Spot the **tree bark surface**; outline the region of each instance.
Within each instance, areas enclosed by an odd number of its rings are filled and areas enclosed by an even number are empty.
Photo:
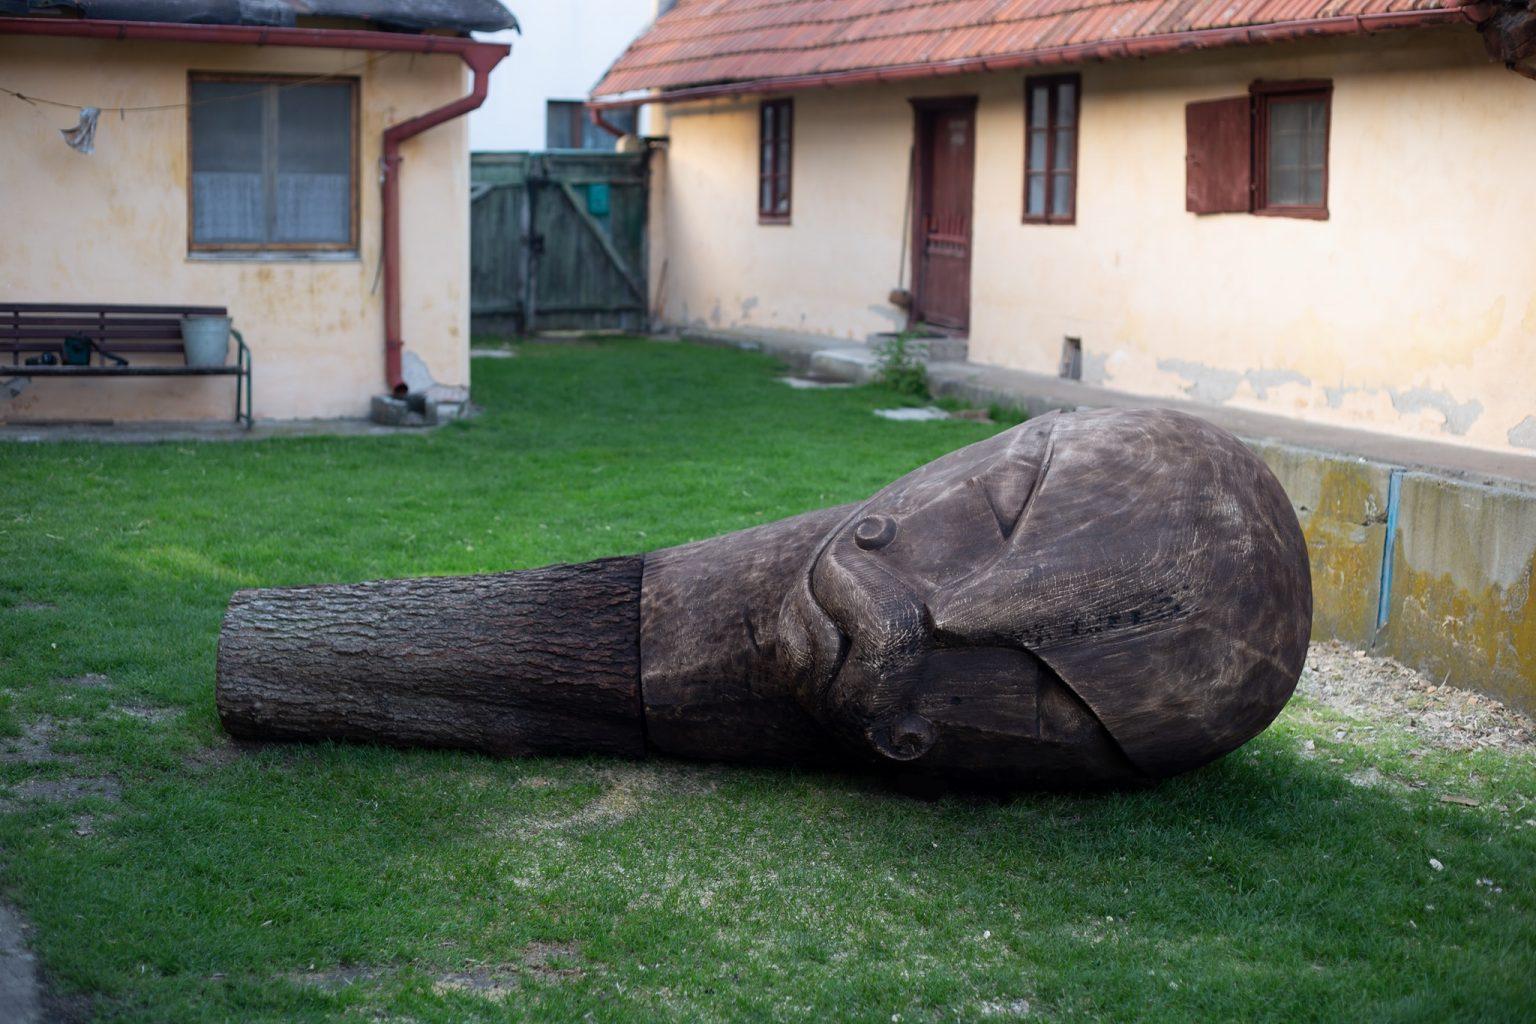
[[[641,757],[645,746],[639,690],[639,615],[643,558],[636,556],[490,575],[379,581],[356,584],[238,591],[233,597],[219,638],[217,704],[224,727],[235,737],[300,740],[337,739],[456,748],[507,756],[577,753]]]

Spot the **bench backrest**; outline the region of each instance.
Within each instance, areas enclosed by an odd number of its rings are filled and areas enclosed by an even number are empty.
[[[181,321],[187,315],[227,315],[226,307],[210,306],[53,304],[45,303],[0,303],[0,352],[61,352],[65,337],[84,337],[96,340],[104,349],[114,352],[182,352]]]

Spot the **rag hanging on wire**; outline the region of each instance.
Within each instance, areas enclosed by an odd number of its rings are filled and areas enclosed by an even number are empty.
[[[76,126],[60,130],[67,144],[79,152],[90,154],[94,149],[94,136],[102,109],[115,110],[122,116],[127,113],[156,112],[184,109],[213,103],[237,101],[255,95],[260,91],[232,94],[208,100],[132,106],[110,106],[103,108],[92,106],[80,106],[68,102],[31,95],[12,89],[0,86],[0,94],[7,95],[33,106],[43,105],[79,110],[79,122]],[[281,91],[332,80],[357,70],[371,68],[379,62],[395,54],[376,53],[355,64],[327,73],[292,80],[276,87]]]
[[[60,130],[61,135],[72,149],[85,154],[94,153],[94,138],[101,110],[93,106],[79,108],[79,122],[76,126]]]

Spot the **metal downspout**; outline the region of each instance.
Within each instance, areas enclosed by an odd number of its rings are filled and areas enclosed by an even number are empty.
[[[469,94],[443,106],[387,128],[384,132],[381,162],[383,203],[382,227],[386,381],[392,393],[399,398],[409,391],[402,374],[403,337],[401,328],[399,179],[401,158],[399,148],[402,142],[440,124],[458,117],[481,106],[487,95],[490,71],[511,51],[508,46],[487,44],[461,51],[460,56],[474,73],[474,85]]]

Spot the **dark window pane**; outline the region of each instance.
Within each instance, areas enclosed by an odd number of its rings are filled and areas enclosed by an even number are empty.
[[[1058,87],[1057,100],[1057,126],[1073,126],[1076,122],[1076,85],[1071,82],[1064,82]]]
[[[1046,178],[1044,174],[1029,175],[1028,185],[1027,212],[1029,216],[1044,216],[1045,209]]]
[[[1276,167],[1272,163],[1268,181],[1268,199],[1271,204],[1283,206],[1303,206],[1302,175],[1297,167]]]
[[[762,102],[759,115],[759,160],[760,190],[758,207],[760,216],[777,218],[789,216],[790,211],[790,189],[792,142],[792,107],[789,100]]]
[[[576,101],[548,100],[546,107],[546,149],[565,149],[580,148],[580,135],[573,135],[573,124],[579,124],[578,113],[581,103]]]
[[[1055,144],[1052,165],[1052,169],[1056,171],[1071,171],[1074,154],[1073,134],[1071,130],[1058,128],[1055,134]]]
[[[1059,217],[1069,216],[1072,212],[1073,179],[1070,174],[1064,173],[1054,175],[1053,180],[1051,198],[1051,215]]]
[[[274,240],[284,242],[346,243],[351,237],[351,177],[352,113],[351,90],[347,85],[319,84],[274,90],[278,108]]]
[[[607,111],[604,116],[609,123],[622,130],[626,135],[638,135],[638,108],[624,108]],[[614,137],[609,133],[610,142],[616,143]]]
[[[192,239],[204,243],[252,243],[266,240],[267,198],[264,175],[264,130],[266,87],[256,82],[193,82],[191,88],[190,129],[191,133],[193,208]]]
[[[1049,121],[1049,88],[1043,85],[1034,87],[1031,91],[1030,121],[1031,127],[1046,128]]]
[[[1076,144],[1076,127],[1078,120],[1078,90],[1075,77],[1058,76],[1049,78],[1031,79],[1026,82],[1027,129],[1024,210],[1025,218],[1052,222],[1072,220],[1074,211]]]
[[[260,172],[262,168],[263,138],[263,112],[266,87],[254,82],[193,82],[191,89],[191,121],[193,170],[207,172]]]
[[[258,246],[264,243],[342,245],[352,241],[354,188],[353,161],[353,85],[342,83],[288,84],[282,81],[192,81],[189,123],[192,164],[192,239],[195,243]]]
[[[1322,206],[1324,201],[1323,186],[1323,170],[1319,168],[1306,170],[1304,181],[1303,200],[1306,205],[1313,206]]]
[[[1030,132],[1027,159],[1027,171],[1041,171],[1045,170],[1048,148],[1047,144],[1048,134],[1046,130],[1034,130]]]
[[[1300,206],[1319,207],[1323,205],[1323,174],[1326,161],[1327,127],[1327,104],[1325,98],[1308,98],[1304,99],[1276,98],[1269,101],[1267,109],[1266,201],[1271,206]]]

